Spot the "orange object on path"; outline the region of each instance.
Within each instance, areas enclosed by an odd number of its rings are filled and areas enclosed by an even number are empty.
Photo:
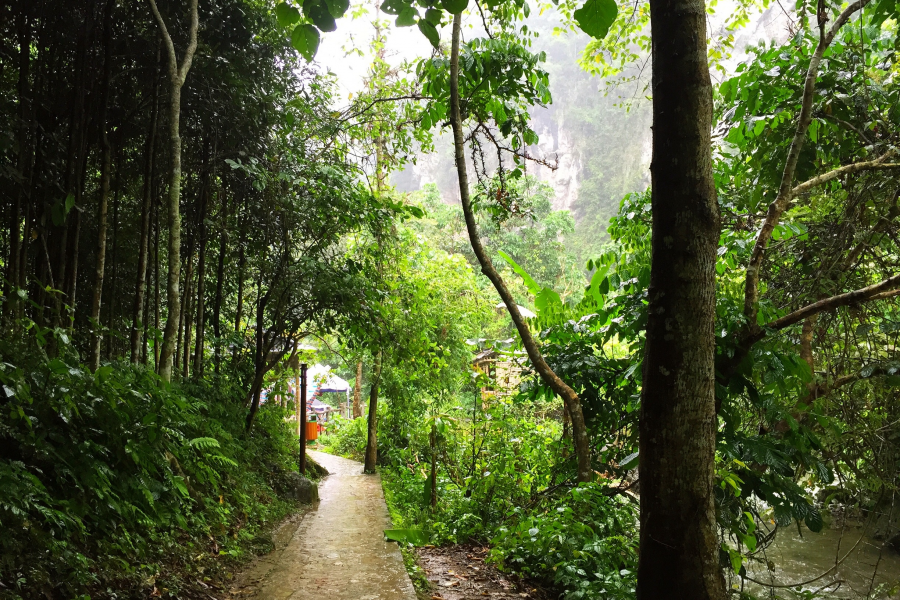
[[[316,440],[318,436],[318,427],[316,422],[306,422],[306,440],[309,441]]]

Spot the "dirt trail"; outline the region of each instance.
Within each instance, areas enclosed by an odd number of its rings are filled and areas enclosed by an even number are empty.
[[[383,541],[383,530],[392,527],[383,496],[380,479],[377,475],[363,475],[361,463],[313,451],[309,454],[331,474],[319,484],[320,503],[297,523],[289,524],[275,535],[276,550],[261,560],[240,578],[238,589],[232,589],[233,597],[266,600],[306,600],[317,598],[324,600],[416,600],[414,589],[404,567],[402,557],[396,544]]]

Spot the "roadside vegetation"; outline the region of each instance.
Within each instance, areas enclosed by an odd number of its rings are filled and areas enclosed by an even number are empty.
[[[629,165],[640,152],[586,146],[602,113],[616,131],[613,106],[575,116],[585,184],[575,211],[554,210],[555,189],[534,175],[556,166],[541,150],[532,111],[552,104],[552,70],[525,0],[389,0],[376,7],[326,0],[15,1],[0,6],[0,270],[0,599],[198,597],[225,586],[245,559],[272,549],[268,529],[298,509],[297,385],[302,363],[329,363],[355,390],[318,443],[381,474],[389,508],[404,545],[481,543],[496,566],[539,583],[566,600],[597,598],[663,600],[675,589],[690,599],[828,597],[842,584],[843,549],[820,571],[787,578],[769,554],[789,526],[812,537],[829,527],[848,529],[879,553],[859,598],[895,598],[900,580],[889,567],[900,549],[900,103],[897,2],[890,0],[787,6],[785,39],[747,46],[745,60],[731,68],[735,35],[768,4],[741,0],[719,30],[707,34],[705,3],[655,0],[627,7],[602,0],[540,6],[565,29],[590,35],[580,66],[641,91],[626,108],[653,112],[651,185]],[[371,61],[360,90],[345,99],[334,76],[314,61],[321,40],[354,15],[371,17],[372,33],[356,50]],[[434,183],[405,194],[393,187],[391,176],[451,141],[456,188],[449,194]],[[393,65],[385,51],[393,25],[416,27],[428,52],[412,64]],[[596,94],[597,84],[571,76],[560,89]],[[652,80],[640,67],[652,42],[656,58]]]

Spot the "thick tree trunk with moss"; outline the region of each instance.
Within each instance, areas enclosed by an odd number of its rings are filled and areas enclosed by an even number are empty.
[[[720,600],[725,598],[725,582],[719,563],[714,500],[715,390],[715,263],[719,232],[719,216],[711,165],[712,90],[706,55],[705,7],[703,0],[650,0],[653,51],[652,256],[640,426],[641,527],[637,596],[639,600],[685,599]]]

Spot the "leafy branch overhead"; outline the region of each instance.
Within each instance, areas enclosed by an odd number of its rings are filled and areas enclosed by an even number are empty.
[[[305,0],[297,6],[287,0],[276,5],[276,17],[280,26],[291,29],[290,37],[292,46],[308,61],[314,60],[321,38],[320,32],[333,32],[337,29],[336,20],[344,16],[349,7],[349,0]],[[384,0],[379,9],[395,18],[395,25],[399,27],[416,26],[435,48],[439,48],[440,42],[439,26],[449,23],[444,17],[462,13],[469,5],[469,0]],[[588,0],[573,13],[574,20],[585,33],[599,40],[605,37],[617,16],[618,10],[615,0]],[[527,16],[530,12],[526,0],[514,0],[515,8]],[[501,0],[487,0],[485,4],[489,10],[506,8]]]

